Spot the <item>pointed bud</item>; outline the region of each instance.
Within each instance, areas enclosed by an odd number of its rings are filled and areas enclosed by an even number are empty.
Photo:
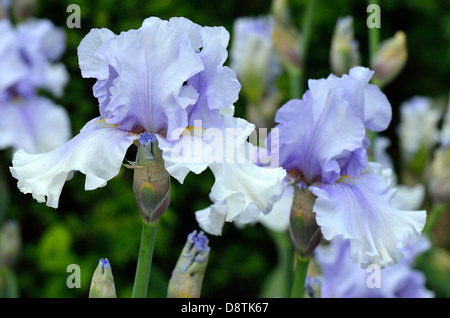
[[[90,287],[89,298],[117,298],[111,266],[108,259],[100,259],[99,263],[93,275]]]
[[[442,148],[435,149],[434,156],[431,166],[431,172],[429,184],[429,189],[430,195],[434,203],[441,203],[446,204],[450,203],[450,147],[446,149]]]
[[[310,191],[307,188],[303,183],[299,183],[294,188],[294,197],[291,209],[289,229],[291,240],[298,255],[303,258],[309,257],[320,242],[322,238],[321,231],[315,220],[315,215],[312,210],[316,199],[316,196]]]
[[[286,0],[273,0],[271,11],[274,18],[274,25],[272,34],[276,50],[285,68],[291,73],[300,73],[302,66],[301,55],[300,51],[301,37],[291,20],[291,15],[288,4]]]
[[[21,247],[21,239],[20,228],[18,222],[14,221],[6,221],[0,231],[0,265],[9,268],[13,267],[17,261]]]
[[[343,18],[339,18],[336,24],[331,44],[330,57],[330,63],[332,71],[336,76],[341,76],[348,73],[351,68],[355,66],[360,65],[361,61],[358,43],[354,38],[353,17],[348,16]]]
[[[405,66],[407,59],[407,51],[406,36],[404,32],[398,31],[393,37],[381,43],[378,51],[371,62],[371,67],[375,73],[372,81],[376,84],[384,86],[394,80]]]
[[[170,201],[170,176],[165,168],[161,150],[158,147],[158,143],[156,137],[152,134],[146,132],[141,134],[141,137],[138,143],[137,161],[126,166],[134,170],[134,175],[133,188],[137,204],[142,216],[146,222],[152,222],[158,220],[161,215],[166,211]]]
[[[168,298],[199,298],[201,293],[202,284],[209,257],[210,248],[208,245],[208,238],[201,232],[193,231],[188,237],[187,241],[182,251],[175,268],[172,273],[168,289]]]

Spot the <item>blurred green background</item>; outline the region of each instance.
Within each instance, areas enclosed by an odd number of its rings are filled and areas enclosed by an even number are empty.
[[[141,219],[132,190],[132,171],[122,168],[120,174],[109,182],[106,187],[92,191],[84,191],[84,176],[78,173],[64,186],[58,210],[51,209],[20,192],[8,170],[12,155],[10,151],[1,151],[1,172],[6,178],[10,199],[4,219],[14,219],[20,222],[22,237],[22,247],[19,260],[15,268],[21,297],[87,297],[91,278],[100,258],[108,258],[112,266],[118,297],[131,297],[141,230]],[[223,26],[232,34],[233,21],[240,16],[255,16],[269,13],[271,5],[270,0],[180,0],[124,1],[102,0],[95,1],[41,0],[34,16],[49,19],[66,30],[67,48],[62,59],[71,74],[64,96],[56,101],[69,111],[74,136],[89,119],[98,116],[97,102],[92,93],[93,79],[82,79],[78,65],[77,47],[84,36],[93,28],[109,28],[115,33],[139,27],[146,17],[155,16],[165,19],[175,16],[183,16],[203,26]],[[381,39],[390,38],[398,29],[406,32],[409,54],[407,65],[398,78],[384,89],[394,109],[393,123],[385,133],[393,139],[392,156],[396,156],[396,125],[398,121],[398,107],[401,102],[415,95],[445,98],[450,90],[450,12],[449,1],[393,0],[381,0]],[[277,264],[277,250],[267,230],[259,224],[240,229],[227,222],[221,237],[209,236],[211,251],[202,292],[203,297],[259,297],[265,280]],[[194,212],[210,205],[208,195],[214,179],[209,170],[199,175],[189,174],[182,186],[173,178],[171,206],[160,220],[157,232],[149,292],[149,297],[166,297],[168,280],[188,234],[198,228]],[[338,17],[348,15],[354,16],[355,36],[359,41],[364,65],[368,64],[367,49],[366,2],[359,0],[328,1],[318,0],[314,17],[308,63],[306,67],[306,78],[324,78],[330,73],[329,60],[330,40]],[[433,277],[433,270],[428,270],[429,287],[442,297],[450,296],[449,277]],[[66,269],[69,264],[78,264],[81,269],[81,288],[69,289],[66,285],[67,274]],[[81,28],[66,28],[67,5],[77,3],[81,9]],[[295,23],[300,27],[307,0],[291,0],[290,4]],[[437,242],[443,253],[439,265],[448,266],[449,236]],[[288,77],[284,73],[278,82],[284,100],[288,100]],[[245,100],[241,99],[235,104],[237,115],[245,117]],[[448,230],[448,222],[443,218],[444,229]],[[127,159],[133,159],[131,152]]]

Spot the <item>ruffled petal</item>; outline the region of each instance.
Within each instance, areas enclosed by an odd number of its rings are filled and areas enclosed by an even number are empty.
[[[99,80],[109,78],[109,67],[105,60],[100,59],[96,56],[96,52],[101,46],[105,42],[110,39],[115,37],[114,33],[108,29],[104,28],[100,29],[92,29],[82,40],[79,45],[77,50],[78,54],[79,64],[82,76],[86,78],[95,78]]]
[[[205,69],[200,72],[189,79],[187,83],[195,88],[199,94],[199,100],[197,104],[202,104],[209,109],[218,109],[225,108],[237,101],[240,89],[240,84],[237,79],[236,74],[229,68],[223,65],[226,60],[228,55],[227,48],[230,37],[228,31],[222,27],[202,27],[184,18],[171,18],[169,22],[176,30],[187,32],[189,38],[193,49],[197,52],[203,63]]]
[[[156,18],[152,18],[145,20],[140,29],[123,32],[112,39],[106,41],[97,49],[95,56],[109,65],[117,75],[111,82],[109,103],[105,108],[105,112],[114,114],[114,118],[107,118],[106,122],[118,125],[120,129],[130,131],[138,126],[150,132],[171,136],[174,130],[180,127],[187,127],[187,114],[185,109],[196,102],[192,94],[182,94],[184,84],[191,77],[205,68],[201,60],[191,46],[186,33],[180,32],[172,28],[168,22]]]
[[[64,144],[71,137],[71,130],[69,118],[65,109],[55,104],[50,100],[40,97],[34,97],[25,100],[10,102],[3,104],[0,108],[0,148],[12,147],[15,150],[22,149],[29,153],[40,153],[50,151]]]
[[[208,233],[212,235],[221,236],[223,227],[225,221],[227,210],[226,204],[222,202],[217,202],[204,209],[195,212],[195,216],[198,223],[201,229]]]
[[[343,99],[341,90],[329,80],[309,80],[309,91],[305,93],[302,100],[292,100],[283,106],[277,115],[279,134],[279,149],[274,149],[273,145],[270,145],[270,151],[272,155],[278,155],[280,164],[287,170],[304,176],[308,184],[316,181],[333,182],[337,180],[341,174],[344,166],[356,176],[363,170],[365,164],[360,155],[354,157],[353,152],[364,147],[365,130],[361,120],[352,113],[348,106],[348,102]],[[350,160],[355,157],[359,160]],[[350,170],[349,165],[354,165]]]
[[[293,200],[294,194],[294,190],[293,186],[286,186],[283,192],[281,198],[273,206],[270,212],[266,214],[260,214],[255,220],[268,228],[273,231],[280,232],[284,232],[288,230],[289,226],[289,218]]]
[[[398,249],[404,247],[408,241],[414,241],[420,238],[426,217],[426,211],[407,211],[396,208],[391,205],[391,200],[395,192],[390,186],[390,180],[386,179],[379,175],[368,173],[363,173],[357,178],[343,178],[334,184],[317,184],[308,188],[317,196],[313,209],[316,214],[316,220],[321,229],[325,239],[330,240],[338,236],[351,241],[351,254],[354,261],[360,263],[364,267],[373,263],[381,266],[392,265],[400,261],[401,255]]]
[[[340,79],[330,75],[330,79],[334,78],[340,87],[344,89],[344,97],[349,103],[350,107],[357,116],[363,121],[366,128],[375,131],[382,131],[387,128],[392,118],[392,108],[387,98],[376,85],[368,84],[375,72],[363,67],[358,66],[351,69],[348,75],[343,75]]]
[[[93,119],[83,128],[78,135],[60,147],[50,152],[39,154],[29,154],[22,150],[15,152],[13,160],[13,165],[10,169],[11,173],[18,181],[18,187],[24,194],[31,193],[38,202],[46,202],[49,207],[57,208],[60,195],[64,184],[72,171],[79,171],[86,175],[85,189],[90,190],[105,186],[108,181],[118,174],[127,149],[139,136],[124,132],[110,125],[106,125],[103,120]]]
[[[273,204],[278,201],[283,191],[283,187],[282,182],[287,173],[281,168],[263,168],[249,162],[250,163],[241,163],[227,164],[213,163],[210,167],[215,177],[215,182],[211,190],[212,195],[216,201],[226,201],[228,213],[227,212],[226,221],[230,222],[242,217],[241,213],[249,208],[252,204],[260,211],[267,214],[272,208]]]

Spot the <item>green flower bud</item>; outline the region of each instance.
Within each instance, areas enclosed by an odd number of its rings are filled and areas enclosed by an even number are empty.
[[[161,150],[157,146],[157,141],[155,136],[146,132],[142,134],[138,144],[137,161],[129,165],[125,165],[129,168],[134,169],[134,175],[133,188],[137,204],[142,216],[146,222],[152,222],[158,220],[161,215],[166,211],[170,201],[170,176],[165,168]]]
[[[193,231],[189,236],[171,276],[168,289],[168,298],[199,298],[201,293],[202,284],[208,261],[210,249],[208,245],[208,240],[204,233],[202,232]]]
[[[331,43],[330,58],[330,63],[332,71],[335,75],[340,76],[348,73],[351,68],[360,64],[361,60],[357,41],[354,39],[353,18],[350,16],[338,19],[332,39]]]
[[[393,37],[381,43],[378,51],[371,62],[371,67],[375,73],[372,81],[378,85],[384,86],[395,79],[404,67],[407,61],[408,51],[407,53],[406,37],[405,33],[399,30]]]
[[[292,22],[291,15],[288,4],[286,0],[276,0],[272,2],[271,12],[274,18],[274,28],[272,34],[276,50],[285,68],[291,73],[297,73],[301,72],[302,66],[302,58],[300,50],[301,36]]]
[[[14,221],[6,221],[0,231],[0,265],[8,268],[12,268],[16,262],[18,258],[21,247],[21,239],[20,228],[18,222]]]
[[[312,210],[316,199],[316,196],[303,185],[303,183],[299,183],[294,188],[294,196],[290,216],[289,233],[294,247],[298,255],[303,258],[309,257],[320,242],[322,238],[320,227],[316,224],[315,216]]]
[[[117,298],[116,293],[111,267],[109,260],[105,258],[106,259],[100,259],[99,263],[93,275],[90,287],[89,298]]]
[[[27,19],[33,16],[36,8],[37,6],[37,1],[35,0],[13,0],[12,3],[12,10],[14,14],[15,19],[19,20],[17,21],[22,21]]]

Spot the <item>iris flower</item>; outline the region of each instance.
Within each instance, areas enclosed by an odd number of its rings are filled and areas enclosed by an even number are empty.
[[[237,100],[240,88],[234,72],[223,64],[227,58],[228,32],[222,27],[202,27],[184,18],[173,18],[168,21],[153,17],[145,20],[140,28],[116,35],[108,29],[92,29],[81,42],[78,49],[79,63],[83,77],[96,78],[93,92],[99,103],[100,116],[89,121],[73,139],[54,151],[33,155],[20,150],[14,156],[11,172],[18,181],[18,188],[25,193],[31,193],[35,199],[56,209],[64,183],[76,169],[86,175],[85,189],[90,190],[102,187],[119,172],[128,148],[143,135],[147,139],[157,139],[167,172],[182,183],[189,171],[199,174],[209,167],[216,179],[211,192],[216,198],[227,201],[231,218],[235,218],[245,211],[250,204],[262,209],[270,209],[271,203],[277,199],[282,190],[281,182],[286,172],[281,168],[268,169],[260,167],[244,156],[239,162],[229,159],[230,154],[220,150],[232,148],[238,155],[251,145],[246,140],[254,129],[254,125],[232,115],[233,103]],[[225,139],[228,130],[239,133]]]
[[[400,260],[401,254],[398,249],[419,238],[426,219],[426,211],[405,211],[392,206],[391,201],[395,193],[391,180],[383,173],[382,166],[368,161],[367,148],[370,143],[366,135],[366,130],[381,131],[387,128],[390,122],[392,113],[390,103],[376,85],[368,84],[374,72],[362,67],[355,67],[350,70],[349,74],[341,77],[330,75],[327,79],[309,80],[309,89],[303,96],[302,100],[296,99],[289,101],[278,110],[276,119],[279,138],[267,138],[271,158],[278,158],[280,165],[289,172],[285,180],[286,187],[281,199],[288,204],[292,202],[293,187],[311,191],[316,197],[313,207],[316,222],[320,227],[323,236],[327,241],[339,236],[350,241],[352,259],[364,267],[373,263],[382,267],[396,263]],[[219,234],[224,221],[223,203],[213,199],[213,206],[197,212],[197,217],[204,230],[212,234]],[[276,209],[275,213],[280,213],[284,221],[282,207],[275,205]],[[286,204],[284,215],[292,208]]]
[[[1,76],[0,81],[0,148],[6,148],[23,149],[32,153],[38,153],[54,149],[68,140],[71,134],[69,118],[66,111],[49,99],[38,95],[38,90],[46,90],[59,98],[68,80],[68,74],[63,64],[55,61],[63,54],[65,46],[65,34],[48,20],[30,20],[13,26],[8,19],[0,20],[0,72]]]

